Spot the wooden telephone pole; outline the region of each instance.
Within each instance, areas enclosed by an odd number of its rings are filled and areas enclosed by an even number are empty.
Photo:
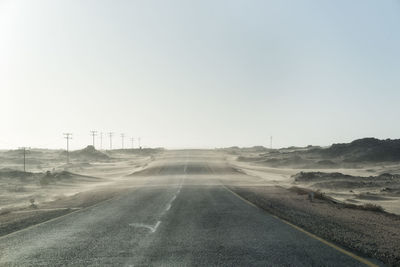
[[[64,135],[63,133],[64,137],[67,141],[67,151],[66,149],[67,153],[67,164],[69,164],[69,140],[73,139],[72,138],[72,133],[64,133]]]

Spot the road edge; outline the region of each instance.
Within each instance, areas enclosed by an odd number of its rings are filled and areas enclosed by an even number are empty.
[[[339,247],[339,246],[316,235],[290,222],[271,213],[251,202],[229,188],[225,185],[221,183],[222,186],[228,191],[247,204],[258,209],[268,213],[269,214],[273,217],[290,226],[295,229],[324,244],[360,262],[370,267],[378,267],[380,266],[376,264],[343,248]]]
[[[116,195],[112,197],[101,201],[94,204],[90,206],[85,207],[80,209],[74,210],[71,209],[71,212],[68,212],[65,214],[58,216],[52,218],[39,223],[35,224],[29,226],[18,230],[7,234],[2,236],[0,236],[0,240],[2,240],[9,237],[19,233],[23,232],[50,222],[58,220],[64,217],[90,209],[105,203],[111,201],[121,195]]]

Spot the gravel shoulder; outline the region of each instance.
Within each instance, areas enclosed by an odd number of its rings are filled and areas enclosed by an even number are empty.
[[[383,212],[349,208],[343,205],[325,200],[315,199],[311,202],[306,194],[289,190],[284,188],[271,186],[228,186],[231,190],[263,209],[281,218],[293,223],[314,234],[342,246],[372,258],[375,258],[391,266],[400,266],[400,216]]]

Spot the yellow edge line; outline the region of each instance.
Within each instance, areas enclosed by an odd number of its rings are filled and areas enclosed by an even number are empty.
[[[93,205],[86,207],[85,208],[76,210],[63,215],[59,216],[53,218],[37,224],[32,225],[27,227],[5,235],[1,236],[0,235],[0,240],[7,238],[14,235],[31,229],[39,226],[62,218],[79,212],[84,211],[90,208],[93,208],[100,205],[112,200],[119,196],[120,195],[117,195],[113,197],[99,202]]]
[[[373,263],[368,260],[356,255],[355,254],[344,249],[338,246],[311,233],[298,226],[295,225],[277,216],[270,213],[269,213],[271,216],[281,221],[299,231],[304,233],[310,237],[317,240],[334,249],[344,254],[349,256],[358,261],[368,266],[373,267],[377,267],[379,266]],[[244,198],[224,185],[223,186],[224,188],[248,204],[259,209],[260,209],[258,206]]]

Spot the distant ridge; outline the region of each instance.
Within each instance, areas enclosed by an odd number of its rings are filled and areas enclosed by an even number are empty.
[[[342,143],[334,144],[328,147],[306,146],[308,147],[293,147],[271,150],[265,149],[265,152],[258,149],[250,148],[235,148],[237,149],[227,148],[230,154],[238,155],[237,160],[262,164],[274,167],[280,167],[289,166],[299,168],[336,168],[340,167],[351,168],[355,168],[363,163],[396,162],[400,162],[400,139],[386,139],[382,140],[369,137],[355,140],[349,143]],[[247,155],[244,153],[252,153]]]
[[[390,139],[382,140],[374,138],[364,138],[355,140],[350,143],[333,144],[331,147],[319,150],[323,155],[330,157],[341,157],[345,161],[351,162],[368,161],[374,162],[383,161],[400,161],[400,139]]]

